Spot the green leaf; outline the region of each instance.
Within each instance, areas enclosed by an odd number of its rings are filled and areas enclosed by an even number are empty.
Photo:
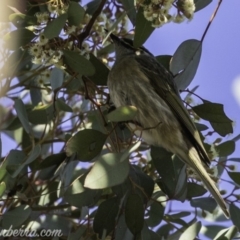
[[[85,13],[85,11],[83,7],[78,4],[79,3],[73,2],[72,1],[69,3],[68,12],[68,20],[70,25],[80,26],[78,25],[83,21]]]
[[[161,63],[168,71],[170,67],[170,61],[172,57],[171,55],[160,55],[155,57],[159,63]]]
[[[12,175],[13,179],[15,177],[17,177],[24,167],[28,167],[29,164],[33,162],[33,161],[37,159],[37,158],[41,153],[41,147],[40,145],[36,145],[32,150],[30,154],[25,161],[21,163],[21,164]]]
[[[136,22],[136,12],[134,2],[134,0],[121,0],[121,1],[126,12],[133,26],[135,26]]]
[[[56,99],[56,105],[59,111],[60,110],[66,112],[73,112],[72,108],[68,105],[65,103],[65,99],[63,97],[61,98]]]
[[[1,67],[2,78],[12,77],[21,75],[24,72],[22,71],[27,71],[31,69],[32,64],[31,60],[32,58],[29,54],[28,50],[27,50],[18,49],[11,53],[11,54],[6,60],[2,68]]]
[[[9,229],[10,227],[14,229],[14,228],[21,227],[21,226],[29,217],[32,211],[28,204],[27,206],[23,204],[19,206],[10,210],[3,214],[2,219],[2,225],[3,229]]]
[[[186,229],[181,235],[179,239],[180,240],[186,240],[195,239],[195,238],[198,234],[201,228],[201,226],[202,226],[200,221],[194,223]]]
[[[240,172],[233,172],[227,171],[227,172],[229,176],[233,181],[239,185],[240,185]]]
[[[100,238],[103,236],[104,230],[105,232],[106,236],[111,232],[113,231],[115,227],[116,219],[119,209],[119,199],[116,197],[112,197],[101,203],[99,206],[93,222],[93,229],[95,233],[98,233]]]
[[[134,194],[134,193],[128,196],[125,207],[125,218],[126,224],[127,226],[134,236],[135,236],[143,229],[144,221],[144,210],[143,203],[141,198],[138,194]]]
[[[15,150],[11,150],[6,159],[6,168],[7,170],[10,175],[14,174],[15,171],[20,167],[21,167],[24,162],[26,158],[26,156],[23,151]]]
[[[200,41],[193,39],[189,39],[191,40],[184,41],[178,48],[174,54],[171,60],[170,65],[170,70],[175,76],[174,80],[178,88],[179,89],[183,90],[187,88],[193,79],[196,73],[200,60],[201,55],[202,45]]]
[[[235,142],[233,141],[227,141],[223,143],[222,143],[217,146],[215,146],[217,152],[220,157],[225,157],[231,155],[235,150]]]
[[[112,43],[109,44],[106,46],[102,48],[97,52],[97,56],[99,57],[107,55],[114,52],[114,44],[110,44]],[[91,53],[90,55],[90,60],[91,58]]]
[[[6,34],[3,39],[6,43],[6,47],[11,50],[16,50],[20,47],[30,43],[31,41],[35,36],[35,34],[31,31],[28,30],[24,28],[22,28],[12,31],[11,32]]]
[[[233,203],[231,203],[230,206],[229,210],[230,212],[231,219],[233,223],[238,229],[239,231],[240,227],[240,211],[239,207],[238,207]]]
[[[62,86],[64,79],[64,74],[62,70],[58,68],[53,68],[51,71],[50,79],[50,83],[53,91],[54,91]]]
[[[64,26],[67,19],[67,14],[63,14],[54,19],[50,22],[49,21],[46,27],[45,26],[44,32],[43,32],[46,38],[51,39],[55,37],[58,37],[60,33]]]
[[[193,182],[188,182],[187,185],[187,194],[186,198],[190,200],[195,197],[198,197],[204,195],[207,191],[204,187]]]
[[[98,8],[101,2],[101,0],[92,0],[94,1],[90,1],[86,6],[86,13],[90,14],[88,15],[93,15],[94,13]]]
[[[130,169],[129,177],[131,178],[131,182],[132,181],[138,186],[139,186],[141,190],[139,192],[146,201],[147,202],[151,197],[153,193],[155,184],[152,178],[148,175],[142,171],[142,169],[136,166],[132,165]]]
[[[130,231],[127,227],[125,220],[125,215],[126,214],[122,213],[117,223],[115,231],[115,240],[132,240],[134,236],[132,234]]]
[[[112,122],[123,122],[133,120],[137,113],[137,108],[134,106],[121,106],[112,111],[107,115],[107,119]]]
[[[39,105],[33,108],[32,110],[28,112],[28,116],[29,120],[32,124],[46,124],[53,120],[54,116],[54,109],[52,103],[51,104],[41,105]]]
[[[128,158],[126,158],[122,159],[122,153],[108,153],[106,154],[101,156],[99,160],[97,160],[88,174],[85,180],[84,186],[88,188],[95,189],[101,189],[114,186],[123,183],[123,181],[127,178],[129,171],[129,165]]]
[[[25,106],[21,99],[17,99],[16,101],[15,99],[15,109],[17,113],[18,117],[21,122],[23,127],[28,134],[30,134],[31,130],[31,129],[28,118],[26,108],[25,110]]]
[[[100,60],[92,54],[90,54],[90,61],[94,67],[95,68],[95,72],[90,78],[96,85],[105,86],[107,85],[107,81],[109,72],[109,69],[105,66],[107,65],[103,64],[101,60]]]
[[[64,57],[64,62],[74,71],[82,75],[92,75],[95,73],[95,69],[91,62],[84,57],[80,55],[79,54],[78,52],[74,52],[69,50],[65,50],[63,51]]]
[[[1,182],[0,187],[0,197],[2,197],[5,192],[6,188],[6,186],[5,182]]]
[[[210,239],[214,239],[214,237],[215,237],[217,233],[224,229],[224,230],[227,230],[223,228],[227,227],[223,225],[213,225],[214,223],[206,226],[208,227],[205,229],[204,230],[204,235],[208,237]]]
[[[236,226],[231,226],[231,227],[223,229],[220,231],[219,232],[215,237],[213,240],[230,240],[235,238],[233,237],[237,234],[238,230]]]
[[[9,15],[9,21],[13,23],[15,26],[15,27],[19,28],[17,27],[22,27],[31,25],[35,25],[37,24],[37,20],[36,16],[30,16],[20,13],[13,13]]]
[[[212,0],[194,0],[195,8],[195,12],[196,12],[204,8],[212,2]]]
[[[208,126],[204,125],[205,124],[197,123],[196,122],[194,123],[198,131],[204,131],[208,129]]]
[[[100,197],[102,193],[100,190],[95,190],[87,188],[86,189],[83,185],[86,175],[85,174],[81,176],[80,179],[76,179],[66,191],[64,194],[64,200],[68,202],[72,205],[79,208],[80,209],[84,206],[91,206],[91,207],[97,202]]]
[[[206,100],[203,104],[193,107],[192,110],[201,118],[205,120],[209,121],[215,131],[222,136],[225,136],[233,132],[232,121],[232,120],[227,117],[223,109],[223,105],[222,104],[207,102]]]
[[[134,47],[141,47],[144,43],[149,37],[155,29],[156,28],[153,28],[150,21],[147,21],[143,14],[143,9],[141,6],[138,10],[136,18],[136,22],[134,39],[133,43]]]
[[[158,202],[154,201],[150,206],[150,210],[148,212],[148,218],[146,220],[148,226],[150,227],[154,227],[159,225],[163,219],[164,213],[165,208],[164,208],[160,202]]]
[[[186,165],[183,165],[183,166],[178,176],[177,183],[175,189],[175,193],[174,197],[179,200],[183,202],[184,200],[185,202],[187,191],[187,178],[186,169]]]
[[[151,155],[153,163],[158,173],[160,174],[161,178],[161,182],[157,182],[160,183],[164,183],[164,189],[162,189],[170,198],[174,198],[173,197],[175,193],[176,181],[176,177],[174,169],[174,167],[172,159],[172,153],[171,153],[167,151],[163,148],[157,147],[151,147]],[[163,185],[161,185],[161,189],[163,186]]]
[[[216,202],[213,198],[209,197],[203,197],[205,198],[201,198],[193,199],[191,200],[190,203],[192,207],[198,207],[202,209],[212,213],[216,208],[217,207],[217,203]]]
[[[90,129],[86,129],[78,132],[72,137],[69,140],[66,145],[66,152],[67,156],[70,156],[76,153],[77,153],[77,157],[82,161],[90,161],[100,153],[106,140],[107,136],[107,135],[100,132],[96,130]]]
[[[60,165],[66,158],[66,154],[65,152],[61,152],[61,153],[51,155],[44,159],[41,163],[36,166],[36,170],[38,170],[46,168],[57,165]]]

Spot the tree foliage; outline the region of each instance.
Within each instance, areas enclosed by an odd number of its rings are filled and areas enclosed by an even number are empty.
[[[240,137],[225,140],[225,136],[233,133],[232,121],[225,113],[223,105],[203,99],[196,94],[197,87],[190,91],[188,87],[196,73],[201,56],[202,45],[207,28],[201,40],[189,39],[180,44],[173,55],[155,56],[172,73],[179,91],[185,94],[184,102],[204,140],[216,132],[219,136],[210,144],[205,143],[206,150],[213,161],[209,173],[216,182],[226,172],[232,191],[222,190],[223,196],[230,207],[231,219],[226,223],[222,223],[223,217],[213,198],[209,197],[206,190],[194,173],[175,156],[161,148],[148,146],[124,125],[134,117],[137,110],[134,106],[126,106],[113,110],[106,85],[108,74],[114,60],[113,45],[107,37],[104,28],[120,36],[132,38],[136,47],[141,46],[157,28],[169,22],[183,22],[186,18],[191,20],[197,11],[207,7],[211,0],[179,1],[94,0],[84,4],[74,0],[58,0],[44,1],[26,0],[24,7],[5,4],[7,18],[3,19],[1,32],[3,39],[0,91],[2,101],[0,107],[1,150],[5,145],[6,135],[16,143],[6,156],[1,155],[0,175],[1,217],[1,229],[15,228],[34,229],[39,232],[43,229],[60,229],[62,234],[58,239],[114,239],[119,240],[146,239],[199,239],[199,234],[203,234],[211,239],[233,239],[240,228],[239,188],[240,180],[240,173],[235,171],[234,165],[240,158],[228,158],[235,150],[235,143]],[[196,98],[202,101],[200,105],[194,105],[192,100]],[[211,225],[202,219],[213,219]],[[203,224],[207,230],[203,232]]]

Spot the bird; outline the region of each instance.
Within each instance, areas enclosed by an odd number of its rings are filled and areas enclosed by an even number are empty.
[[[227,206],[216,185],[209,175],[206,170],[210,164],[210,160],[202,142],[200,135],[181,98],[174,80],[174,76],[164,67],[159,63],[152,53],[148,51],[145,47],[134,47],[132,39],[120,38],[111,33],[110,36],[115,48],[115,61],[109,73],[107,83],[111,100],[116,108],[123,106],[130,105],[134,106],[138,109],[136,115],[132,121],[128,123],[128,127],[137,135],[141,137],[149,145],[162,147],[176,155],[188,166],[194,171],[201,180],[212,195],[222,210],[227,219],[230,215]]]

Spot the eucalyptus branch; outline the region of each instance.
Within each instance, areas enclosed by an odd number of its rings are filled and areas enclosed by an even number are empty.
[[[78,35],[79,42],[78,45],[79,43],[79,48],[81,48],[83,42],[89,35],[94,23],[99,15],[100,15],[105,4],[107,0],[102,0],[99,5],[97,9],[92,16],[92,17],[89,22],[86,26],[84,31]]]

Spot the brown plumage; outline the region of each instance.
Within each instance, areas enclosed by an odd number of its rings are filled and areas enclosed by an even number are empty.
[[[112,34],[110,35],[115,45],[116,55],[116,59],[108,78],[108,85],[111,99],[116,107],[127,105],[134,105],[138,110],[135,120],[143,127],[143,130],[134,132],[141,136],[149,145],[162,146],[167,150],[177,155],[188,165],[192,168],[201,179],[213,196],[223,211],[226,217],[230,217],[225,202],[221,196],[215,184],[208,174],[203,165],[209,166],[210,161],[204,147],[199,134],[194,124],[182,102],[177,89],[174,83],[172,75],[155,59],[153,55],[144,48],[135,49],[132,45],[131,40],[122,40]],[[135,130],[134,124],[130,123],[129,127]]]

